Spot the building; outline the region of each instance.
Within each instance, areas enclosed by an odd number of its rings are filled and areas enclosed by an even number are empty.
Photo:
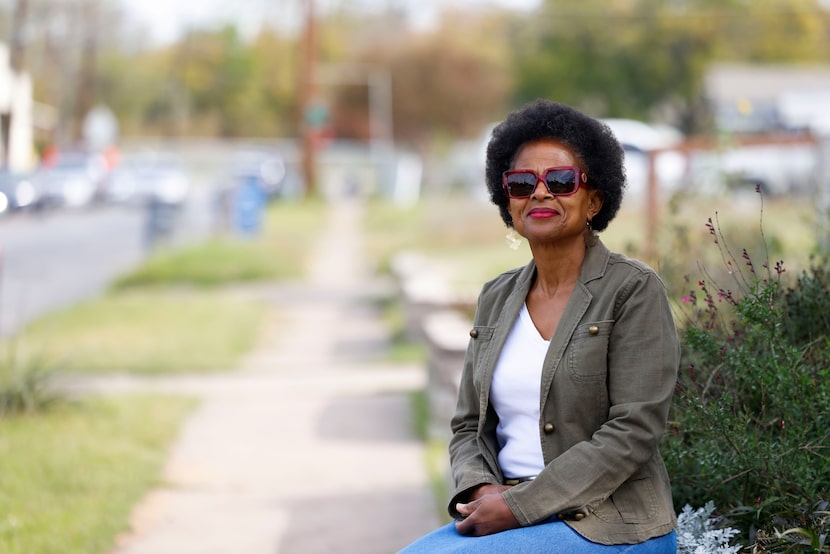
[[[13,171],[22,172],[32,169],[37,161],[34,151],[34,143],[32,81],[28,73],[24,72],[13,72],[10,63],[10,53],[7,45],[0,42],[0,114],[11,114],[8,144],[8,148],[0,149],[0,156],[8,152],[8,159],[0,161]]]
[[[830,66],[774,65],[716,64],[705,75],[705,93],[714,112],[719,128],[724,131],[739,133],[764,133],[784,131],[808,131],[818,134],[830,134]]]

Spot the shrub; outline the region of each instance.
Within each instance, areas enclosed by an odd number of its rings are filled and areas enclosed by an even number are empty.
[[[830,343],[830,311],[830,275],[818,263],[787,286],[783,261],[756,266],[746,250],[734,257],[717,224],[710,219],[707,226],[731,276],[730,289],[715,282],[707,271],[682,300],[680,328],[683,354],[670,426],[662,448],[672,480],[675,504],[701,506],[712,500],[741,532],[741,540],[750,544],[760,537],[776,537],[778,546],[787,542],[782,530],[801,529],[815,533],[822,520],[814,518],[814,506],[830,497]]]

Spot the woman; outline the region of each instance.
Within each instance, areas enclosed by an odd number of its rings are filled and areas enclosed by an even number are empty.
[[[498,206],[504,223],[528,241],[533,258],[526,267],[506,272],[483,286],[465,362],[449,448],[455,488],[448,510],[456,521],[416,541],[403,552],[454,552],[675,553],[675,517],[668,476],[657,447],[665,427],[679,363],[679,345],[663,282],[648,266],[607,250],[595,233],[605,230],[619,209],[625,184],[622,149],[606,125],[570,107],[541,99],[515,112],[494,129],[487,151],[486,179],[492,201]]]

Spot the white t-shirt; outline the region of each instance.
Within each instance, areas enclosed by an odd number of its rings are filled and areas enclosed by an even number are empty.
[[[498,460],[505,478],[535,477],[544,467],[539,432],[541,375],[543,364],[550,342],[544,340],[536,328],[525,305],[523,305],[504,346],[494,371],[490,394],[490,401],[500,419],[496,430],[500,449]]]

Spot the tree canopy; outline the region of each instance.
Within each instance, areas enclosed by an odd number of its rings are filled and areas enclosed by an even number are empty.
[[[475,12],[446,9],[435,27],[416,30],[394,6],[376,14],[334,7],[317,19],[316,68],[365,67],[390,79],[395,140],[419,145],[439,137],[470,137],[512,107],[535,97],[548,97],[580,107],[597,116],[627,117],[672,123],[688,131],[701,131],[706,121],[702,85],[706,68],[718,61],[765,63],[830,64],[830,12],[815,0],[545,0],[535,13],[489,8]],[[68,129],[88,105],[106,104],[118,115],[124,134],[290,137],[299,135],[302,36],[265,23],[255,36],[245,36],[234,26],[192,29],[172,45],[154,46],[136,40],[136,32],[127,32],[113,5],[101,0],[15,0],[31,2],[27,68],[34,76],[36,101],[57,106]],[[329,123],[337,136],[366,140],[370,134],[370,81],[321,79],[316,90],[331,112]],[[48,25],[60,17],[71,22],[64,26]],[[10,21],[8,7],[1,20]]]

